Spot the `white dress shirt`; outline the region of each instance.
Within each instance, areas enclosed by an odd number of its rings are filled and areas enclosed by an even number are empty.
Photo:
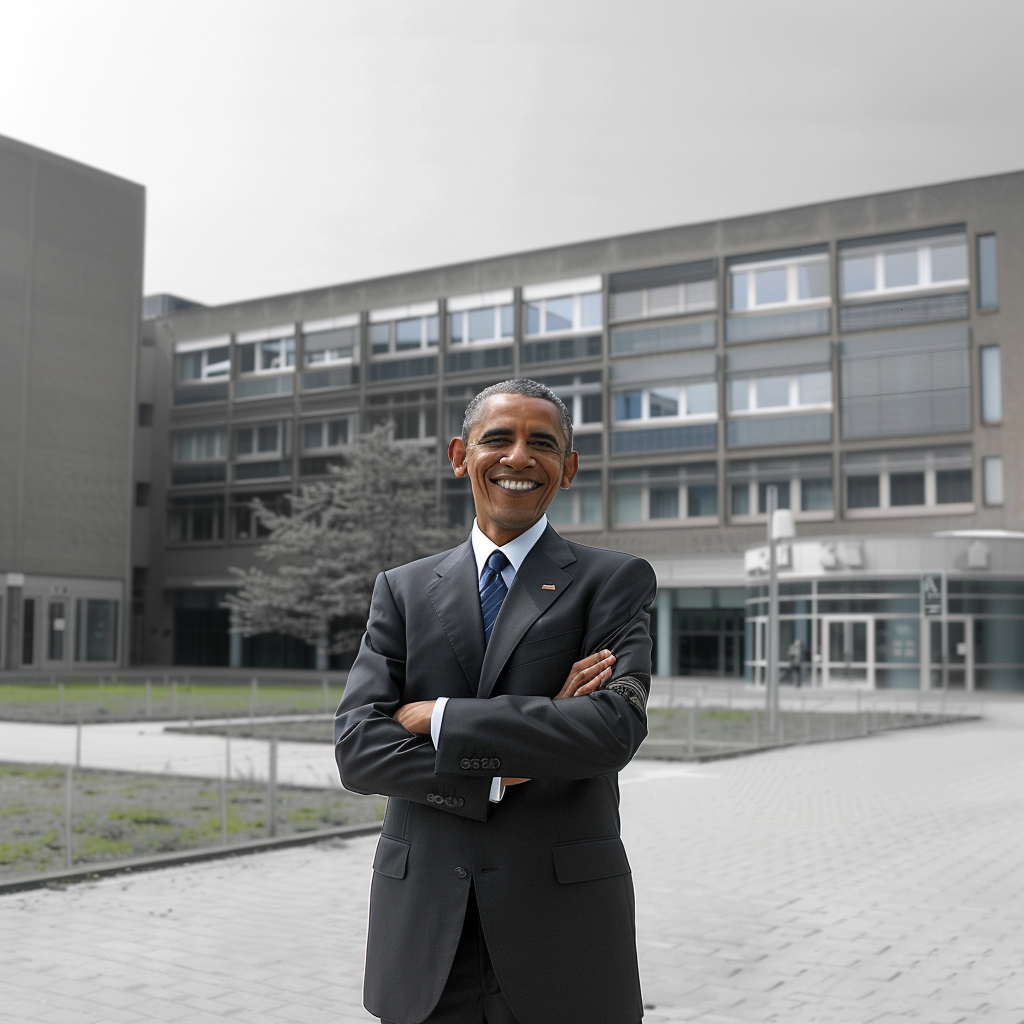
[[[474,521],[471,534],[471,541],[478,569],[478,583],[488,559],[493,551],[500,550],[510,562],[501,572],[506,586],[510,588],[516,573],[527,556],[548,526],[546,515],[542,515],[541,519],[529,529],[505,545],[500,547],[487,537]],[[448,697],[441,697],[436,699],[430,722],[430,734],[436,750],[440,737],[444,710]],[[502,799],[504,792],[500,777],[495,777],[492,781],[489,800],[497,803]]]

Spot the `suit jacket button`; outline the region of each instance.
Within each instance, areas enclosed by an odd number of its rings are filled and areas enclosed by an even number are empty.
[[[464,798],[458,797],[456,800],[456,807],[460,807],[464,806],[465,802]]]
[[[499,769],[501,765],[500,759],[494,757],[491,762],[491,767],[494,769]]]
[[[456,877],[460,879],[464,879],[467,877],[468,873],[464,867],[458,865],[455,869],[455,873]]]
[[[470,759],[466,758],[461,760],[461,766],[464,770],[468,770],[471,766]]]

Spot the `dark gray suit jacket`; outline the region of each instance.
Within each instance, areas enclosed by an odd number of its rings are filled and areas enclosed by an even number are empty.
[[[485,649],[476,563],[471,544],[382,573],[376,581],[369,619],[336,719],[336,759],[346,788],[390,797],[374,862],[363,1001],[370,1013],[403,1024],[419,1024],[441,996],[458,943],[470,885],[474,885],[489,952],[506,1000],[522,1024],[632,1024],[642,1018],[634,929],[634,900],[629,866],[619,835],[617,771],[629,762],[646,734],[645,705],[652,671],[648,608],[657,586],[650,564],[636,557],[565,541],[549,526],[517,571]],[[585,697],[553,701],[576,660],[607,646],[618,657],[609,687]],[[448,696],[437,752],[428,736],[410,734],[391,717],[400,704]],[[491,778],[498,775],[532,779],[507,790],[500,804],[488,803]]]

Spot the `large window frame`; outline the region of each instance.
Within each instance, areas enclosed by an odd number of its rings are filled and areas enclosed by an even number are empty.
[[[728,306],[730,313],[748,314],[814,307],[826,307],[831,305],[830,262],[828,251],[770,259],[744,259],[731,262],[728,269]],[[781,298],[777,298],[779,282],[783,285]]]
[[[599,331],[604,327],[603,302],[603,281],[599,275],[589,278],[527,286],[523,290],[523,335],[531,339]]]
[[[493,346],[511,343],[514,338],[514,293],[511,288],[502,291],[475,295],[453,297],[447,301],[448,331],[448,344],[456,348]]]
[[[843,300],[875,299],[917,293],[925,293],[969,287],[970,274],[966,232],[962,230],[955,230],[948,233],[914,238],[895,239],[890,242],[879,240],[860,247],[856,243],[844,244],[839,250],[840,276],[840,293]],[[962,248],[963,276],[935,279],[935,249]],[[865,263],[864,272],[868,260],[873,261],[872,287],[853,290],[848,287],[854,261]],[[916,282],[908,284],[889,284],[890,273],[895,274],[897,266],[893,260],[897,257],[905,257],[903,266],[915,266]]]
[[[440,326],[438,303],[434,301],[407,306],[373,311],[369,314],[368,342],[372,359],[377,360],[406,357],[425,352],[434,352],[438,351]]]
[[[970,448],[962,445],[931,449],[909,449],[846,453],[843,462],[843,504],[845,519],[863,519],[968,514],[976,510],[975,494],[978,482]],[[965,475],[971,500],[950,501],[949,496],[963,489]],[[870,503],[877,495],[877,504]],[[913,501],[918,495],[923,500]]]
[[[713,380],[668,381],[663,385],[651,384],[615,387],[612,393],[612,422],[616,430],[644,427],[717,422],[719,418],[717,381]],[[674,414],[663,411],[671,408],[674,401],[678,411]],[[713,411],[706,410],[708,398],[712,399]],[[702,411],[690,412],[691,408],[697,408]]]
[[[435,391],[416,391],[389,393],[369,396],[366,409],[367,426],[370,430],[391,424],[394,440],[411,444],[436,444],[438,432],[438,411]]]
[[[359,320],[357,313],[320,320],[303,322],[302,327],[303,369],[319,369],[332,366],[347,365],[359,362],[360,347]]]
[[[598,530],[603,527],[602,473],[600,469],[580,470],[569,489],[565,490],[559,489],[547,511],[548,519],[560,529]]]
[[[729,416],[734,417],[759,417],[803,411],[812,411],[833,412],[833,383],[831,370],[822,369],[795,373],[764,373],[745,375],[730,375],[727,381],[727,401]],[[774,403],[769,400],[772,385],[785,380],[785,403]],[[828,394],[828,400],[804,400],[812,394]]]
[[[547,385],[565,404],[572,418],[574,438],[602,433],[604,424],[604,392],[602,371],[596,370],[573,374],[569,374],[543,378],[541,382]]]
[[[210,463],[226,462],[227,456],[227,433],[225,428],[218,426],[175,431],[172,435],[172,443],[171,447],[172,463],[179,464]]]
[[[794,520],[804,522],[831,521],[836,518],[834,494],[834,468],[830,454],[790,459],[735,460],[728,465],[726,490],[729,506],[729,522],[734,526],[767,523],[767,487],[775,485],[778,489],[778,507],[791,510]]]
[[[681,281],[677,283],[644,287],[625,291],[612,292],[609,301],[609,322],[619,323],[717,311],[718,305],[718,282],[715,276],[701,279]]]
[[[340,451],[352,442],[357,434],[358,414],[350,413],[345,415],[313,418],[304,418],[300,423],[301,434],[300,441],[303,454],[322,454]]]
[[[294,372],[296,357],[296,332],[294,323],[277,327],[240,332],[236,336],[237,363],[239,377],[249,378]]]
[[[225,504],[223,494],[211,495],[193,495],[169,499],[167,510],[167,545],[207,544],[211,545],[223,543],[225,536]]]
[[[230,336],[224,335],[195,341],[178,343],[175,347],[175,379],[178,384],[185,385],[199,384],[229,379],[231,375],[231,359]]]
[[[233,428],[232,447],[234,462],[256,462],[282,458],[288,454],[288,430],[285,422],[279,421],[241,424]]]
[[[702,527],[718,525],[721,513],[717,466],[714,462],[677,463],[631,468],[617,468],[612,471],[611,489],[612,522],[615,529]],[[714,508],[713,514],[705,511],[709,504]]]

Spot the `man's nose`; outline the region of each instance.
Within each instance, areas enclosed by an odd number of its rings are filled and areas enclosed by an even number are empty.
[[[516,470],[521,470],[533,464],[534,460],[527,444],[524,440],[518,440],[513,443],[511,448],[502,460],[509,468]]]

